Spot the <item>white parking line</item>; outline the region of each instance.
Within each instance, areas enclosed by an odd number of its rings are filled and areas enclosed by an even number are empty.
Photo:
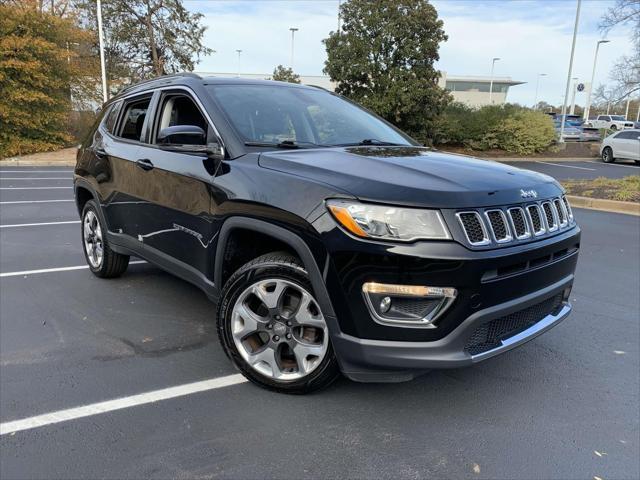
[[[17,228],[21,227],[44,226],[53,225],[72,224],[76,224],[80,223],[80,220],[75,220],[73,221],[48,222],[37,223],[21,224],[0,225],[0,229],[5,228]]]
[[[8,277],[23,276],[46,273],[50,273],[68,271],[87,269],[90,267],[87,265],[79,265],[81,266],[60,267],[45,269],[30,270],[26,271],[8,272],[4,272],[0,273],[0,278]],[[130,261],[128,265],[148,263],[143,260],[138,260],[136,261]]]
[[[549,162],[540,161],[536,161],[536,163],[538,163],[547,165],[551,165],[560,167],[578,169],[592,171],[596,171],[596,169],[567,165],[560,164]]]
[[[248,382],[240,373],[226,376],[162,389],[120,398],[53,412],[0,424],[0,435],[4,435],[86,417],[147,404],[193,394],[243,383]]]
[[[607,163],[591,160],[585,160],[586,162],[600,164],[600,165],[615,166],[619,167],[632,168],[638,170],[640,173],[640,168],[636,166],[614,163]]]
[[[0,173],[73,173],[73,170],[58,170],[54,169],[50,170],[9,170],[1,168],[0,169]]]
[[[76,200],[70,199],[57,199],[53,200],[44,200],[22,201],[7,201],[1,202],[0,200],[0,205],[9,204],[21,204],[40,203],[61,202],[73,202]]]
[[[73,180],[73,178],[69,176],[70,177],[0,177],[0,181],[3,180],[57,180]]]
[[[51,187],[0,187],[0,190],[40,190],[59,189],[73,189],[73,187],[67,186],[55,186]]]

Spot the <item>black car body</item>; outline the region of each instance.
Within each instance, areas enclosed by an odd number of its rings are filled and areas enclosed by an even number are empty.
[[[559,183],[547,176],[473,158],[442,153],[421,146],[376,117],[376,128],[388,128],[397,143],[364,138],[358,145],[328,146],[287,140],[260,133],[265,142],[248,141],[241,133],[259,127],[266,133],[279,118],[250,110],[249,123],[220,103],[248,87],[265,89],[265,95],[285,89],[328,102],[346,102],[337,96],[314,87],[234,79],[205,78],[187,74],[160,78],[128,89],[105,105],[103,116],[79,150],[75,176],[75,191],[80,213],[92,199],[110,249],[119,256],[139,256],[201,287],[212,300],[219,302],[236,270],[255,258],[270,252],[288,252],[308,274],[310,288],[325,319],[338,367],[345,376],[360,381],[401,381],[429,369],[465,366],[515,347],[557,324],[570,313],[569,299],[581,235]],[[339,217],[343,203],[348,216],[363,204],[366,211],[419,218],[425,227],[446,230],[446,239],[361,237],[357,234],[360,223]],[[186,97],[193,104],[179,111],[173,126],[200,125],[206,137],[197,147],[162,144],[160,131],[168,102],[183,102]],[[276,322],[266,326],[288,332],[283,325]],[[382,223],[394,236],[393,225]],[[278,381],[266,386],[278,388]]]

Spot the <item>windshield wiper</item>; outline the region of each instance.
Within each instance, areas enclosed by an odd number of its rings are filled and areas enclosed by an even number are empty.
[[[367,138],[369,139],[364,139],[358,142],[347,143],[335,145],[338,146],[365,146],[369,145],[384,146],[409,146],[407,145],[391,142],[380,140],[373,138]]]
[[[327,147],[328,145],[317,144],[310,142],[299,142],[292,140],[284,140],[280,142],[270,142],[248,141],[244,143],[246,146],[263,147],[270,147],[286,149],[311,148],[309,147]]]

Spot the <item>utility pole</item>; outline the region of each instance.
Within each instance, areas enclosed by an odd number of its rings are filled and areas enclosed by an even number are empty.
[[[338,20],[337,31],[338,35],[340,35],[341,27],[341,11],[340,13],[341,5],[341,0],[338,0]]]
[[[238,55],[238,66],[237,77],[240,77],[241,67],[241,55],[242,51],[241,49],[237,49],[236,51]]]
[[[572,97],[570,110],[569,113],[570,115],[574,115],[575,109],[575,98],[577,90],[577,83],[578,77],[573,77],[572,80],[574,80],[573,87]]]
[[[577,5],[575,22],[573,36],[570,58],[568,73],[565,92],[562,109],[562,113],[560,130],[559,137],[559,143],[564,143],[563,134],[564,134],[565,122],[566,108],[571,80],[572,71],[574,56],[577,33],[579,22],[580,11],[581,5],[581,0],[577,0]]]
[[[101,0],[97,0],[97,17],[98,25],[99,47],[101,70],[102,84],[103,102],[107,103],[108,99],[108,93],[106,75],[106,71],[104,51],[104,43],[103,32],[102,19],[101,4]]]
[[[291,31],[291,44],[290,63],[290,67],[293,71],[294,65],[294,38],[295,32],[299,30],[298,28],[292,27],[288,29]]]
[[[627,97],[626,107],[625,112],[625,120],[628,120],[629,110],[631,97],[630,93]]]
[[[588,91],[586,104],[583,117],[585,121],[588,121],[589,117],[591,102],[591,98],[593,87],[593,82],[594,82],[596,66],[599,48],[601,44],[609,43],[609,40],[601,40],[597,42],[594,58],[591,80]]]
[[[490,79],[489,103],[490,104],[492,104],[493,82],[494,71],[495,63],[496,61],[500,60],[500,58],[496,57],[492,59],[492,63]]]
[[[537,110],[538,98],[538,93],[540,78],[547,75],[546,73],[539,73],[537,77],[535,94],[533,107]]]

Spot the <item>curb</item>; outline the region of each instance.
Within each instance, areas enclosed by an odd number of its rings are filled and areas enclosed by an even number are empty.
[[[567,195],[567,197],[572,207],[589,209],[601,211],[640,216],[640,204],[632,202],[610,200]]]
[[[527,158],[515,157],[484,157],[484,159],[490,160],[498,162],[543,162],[570,162],[591,161],[596,160],[600,157],[594,156],[592,157],[531,157]]]
[[[57,161],[35,160],[8,159],[3,159],[5,160],[0,160],[0,167],[25,166],[75,166],[76,162],[75,160],[71,161]]]

